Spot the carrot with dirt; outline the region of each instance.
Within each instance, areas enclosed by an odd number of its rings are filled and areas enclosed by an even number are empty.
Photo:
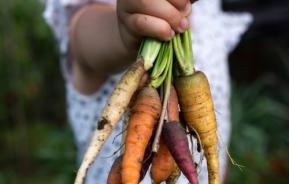
[[[174,160],[169,151],[165,143],[161,137],[159,145],[160,147],[156,155],[155,155],[153,160],[150,174],[154,184],[159,184],[167,179],[171,174],[174,168]]]
[[[117,157],[114,162],[109,173],[107,181],[107,184],[122,184],[121,169],[122,157],[124,156],[120,155],[122,156]],[[140,175],[140,180],[138,181],[142,181],[146,174],[152,161],[152,158],[151,149],[149,145],[146,149],[144,157],[145,160],[143,161],[141,170]]]
[[[174,170],[175,162],[166,145],[162,137],[161,136],[159,145],[159,149],[155,156],[154,156],[151,168],[151,172],[150,173],[151,177],[154,182],[154,183],[158,184],[162,182],[167,180]],[[167,110],[168,121],[177,121],[179,120],[178,99],[176,93],[176,92],[173,86],[171,86],[170,94],[169,97],[168,101]]]
[[[210,184],[219,184],[220,182],[219,160],[217,146],[218,146],[217,131],[217,127],[216,120],[213,103],[208,80],[204,73],[195,70],[192,64],[192,51],[190,31],[186,31],[183,35],[179,35],[174,38],[173,42],[176,55],[179,66],[181,73],[175,80],[175,85],[180,102],[181,112],[185,121],[191,129],[195,130],[199,136],[203,147],[204,148],[205,156],[207,160],[208,176]]]
[[[176,86],[180,100],[181,108],[183,116],[187,124],[199,134],[201,141],[201,143],[204,148],[205,156],[207,160],[209,179],[210,184],[220,184],[219,162],[218,153],[218,148],[217,129],[215,113],[209,85],[208,81],[204,73],[200,72],[196,72],[190,76],[183,77],[176,79]]]
[[[116,86],[106,105],[103,110],[99,120],[97,124],[97,128],[94,133],[92,139],[88,148],[84,156],[84,158],[79,169],[76,177],[75,184],[79,184],[83,183],[86,174],[89,167],[93,162],[100,151],[104,143],[107,139],[125,111],[129,103],[131,98],[136,90],[140,81],[145,71],[142,60],[132,65],[129,69],[123,76]]]
[[[170,175],[166,180],[166,184],[176,184],[179,177],[180,177],[181,173],[181,172],[176,163],[175,162],[174,167],[172,173]]]
[[[162,134],[167,145],[175,161],[180,169],[187,178],[191,184],[197,184],[198,180],[194,162],[192,159],[191,154],[189,148],[189,144],[187,138],[186,133],[182,126],[177,122],[169,122],[164,124],[163,130],[163,134]]]
[[[128,69],[117,84],[112,93],[108,101],[103,110],[97,123],[97,127],[93,134],[92,138],[90,142],[89,146],[86,151],[82,162],[76,176],[74,183],[77,184],[82,184],[87,173],[88,168],[92,164],[99,153],[102,147],[116,125],[119,121],[126,110],[133,95],[137,89],[144,73],[152,66],[157,56],[160,49],[161,44],[162,43],[154,39],[146,38],[142,43],[137,61]]]
[[[156,89],[152,87],[146,87],[142,90],[141,90],[131,110],[131,113],[128,125],[127,135],[125,141],[125,148],[121,168],[122,184],[138,184],[140,179],[140,174],[146,148],[153,133],[154,127],[160,115],[161,107],[161,103],[159,95]]]

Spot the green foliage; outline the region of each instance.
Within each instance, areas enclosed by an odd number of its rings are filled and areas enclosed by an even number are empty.
[[[50,30],[42,18],[43,7],[38,0],[27,0],[23,1],[13,0],[8,1],[0,1],[0,113],[0,145],[1,149],[0,162],[0,183],[10,184],[11,183],[56,183],[63,184],[72,182],[74,176],[75,162],[75,150],[73,143],[72,134],[66,125],[64,91],[62,78],[59,71],[58,55],[56,51],[56,45]]]
[[[4,145],[1,154],[1,158],[0,183],[30,183],[28,184],[37,183],[57,183],[61,184],[66,183],[70,183],[73,181],[75,164],[75,150],[73,146],[73,139],[71,139],[72,135],[69,129],[61,129],[58,127],[51,125],[51,122],[33,122],[25,127],[18,127],[1,133],[0,138],[1,141]]]
[[[248,184],[255,183],[289,183],[289,95],[289,90],[288,86],[289,76],[289,55],[284,55],[284,52],[276,51],[270,52],[269,58],[268,62],[264,61],[264,65],[270,66],[271,72],[268,73],[254,83],[247,86],[233,86],[231,105],[232,107],[232,119],[233,127],[231,145],[230,149],[234,158],[245,167],[242,172],[232,165],[230,167],[230,176],[229,183],[244,183]],[[281,54],[284,57],[280,58]]]

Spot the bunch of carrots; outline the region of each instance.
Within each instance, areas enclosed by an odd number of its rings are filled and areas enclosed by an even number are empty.
[[[181,34],[177,34],[171,41],[163,42],[150,38],[145,38],[141,45],[137,60],[126,72],[116,86],[104,109],[98,122],[98,126],[94,133],[93,137],[76,176],[75,184],[82,184],[86,175],[88,169],[95,159],[100,151],[104,143],[125,112],[129,111],[128,126],[126,133],[123,140],[124,144],[124,148],[120,156],[116,159],[111,168],[107,182],[109,184],[137,184],[142,180],[151,165],[150,173],[153,183],[158,184],[164,181],[169,184],[175,184],[181,172],[185,175],[191,184],[198,184],[198,178],[196,165],[193,159],[193,150],[189,143],[192,134],[196,138],[207,160],[208,176],[210,184],[220,184],[219,162],[217,149],[218,139],[217,141],[216,119],[209,84],[207,78],[204,73],[195,70],[193,63],[192,47],[190,30],[187,31]]]

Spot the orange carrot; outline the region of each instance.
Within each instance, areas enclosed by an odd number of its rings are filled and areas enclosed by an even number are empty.
[[[170,176],[174,169],[175,162],[166,145],[162,137],[161,136],[159,145],[159,149],[155,156],[154,156],[151,168],[151,177],[155,184],[156,183],[160,183],[163,181],[167,180],[169,176]],[[178,100],[176,92],[173,86],[171,86],[170,95],[168,101],[167,110],[168,120],[171,121],[178,121],[179,119]]]
[[[160,141],[160,147],[158,151],[153,160],[150,174],[152,179],[153,180],[155,184],[158,184],[165,180],[169,177],[172,172],[174,168],[174,160],[169,151],[164,141],[163,142],[163,138],[161,138]]]
[[[154,127],[159,117],[161,110],[161,103],[160,98],[155,88],[149,87],[145,87],[139,94],[131,110],[131,115],[128,126],[127,135],[125,142],[125,149],[121,166],[122,170],[121,172],[123,184],[138,184],[140,177],[140,173],[145,152],[147,146],[152,135]]]
[[[207,160],[209,183],[212,184],[219,184],[220,182],[219,163],[217,147],[218,142],[217,135],[217,129],[215,113],[209,85],[207,78],[204,73],[200,72],[195,72],[194,74],[184,77],[178,78],[175,83],[180,102],[182,114],[186,122],[191,128],[196,130],[200,137],[205,152],[205,156]]]
[[[168,121],[175,121],[179,122],[180,121],[179,118],[179,111],[178,104],[179,106],[178,97],[176,91],[174,87],[175,86],[171,86],[170,94],[168,102],[167,109]]]
[[[179,177],[180,177],[181,173],[181,172],[176,163],[175,162],[174,167],[172,173],[170,175],[166,180],[166,184],[176,184]]]
[[[122,184],[121,171],[122,156],[123,157],[122,155],[117,158],[116,159],[113,164],[109,173],[108,177],[107,184]],[[142,164],[142,166],[140,174],[140,181],[142,181],[146,174],[148,169],[151,164],[152,160],[151,148],[149,145],[146,149],[144,157],[145,160],[144,161]]]

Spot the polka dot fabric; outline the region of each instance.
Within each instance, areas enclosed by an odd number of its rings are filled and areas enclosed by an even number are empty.
[[[78,150],[78,160],[79,164],[83,157],[90,140],[92,133],[96,127],[96,122],[101,111],[105,105],[107,99],[109,95],[112,91],[115,84],[119,77],[120,76],[113,76],[96,94],[89,96],[85,96],[78,93],[73,87],[71,83],[67,83],[66,87],[67,91],[67,108],[69,121],[72,127],[73,133],[74,131],[75,140]],[[119,154],[114,154],[121,146],[121,136],[119,135],[122,131],[122,124],[118,123],[112,134],[106,142],[101,151],[99,156],[89,171],[86,181],[87,184],[98,183],[106,183],[107,176],[113,161]]]
[[[227,13],[222,12],[220,6],[220,1],[216,0],[200,0],[193,5],[192,17],[191,20],[194,60],[196,68],[204,72],[208,77],[211,87],[216,112],[219,141],[219,150],[222,179],[224,178],[227,163],[226,148],[229,142],[231,126],[230,121],[230,107],[229,103],[230,97],[230,82],[227,61],[228,53],[233,50],[239,40],[241,35],[247,28],[252,19],[250,15],[245,13],[241,14]],[[69,121],[73,130],[78,151],[78,162],[80,162],[89,143],[92,133],[96,126],[96,122],[101,111],[121,74],[113,76],[93,95],[89,96],[85,96],[77,92],[72,85],[70,81],[69,71],[66,59],[62,59],[63,73],[66,80],[67,98],[67,109]],[[70,8],[92,2],[91,0],[46,0],[46,9],[44,13],[45,18],[54,31],[59,44],[60,50],[62,55],[67,55],[67,42],[68,44],[67,24],[70,13]],[[112,154],[121,147],[121,136],[117,136],[122,130],[122,123],[119,123],[105,144],[99,156],[89,170],[85,184],[106,183],[108,173],[113,161],[118,156]],[[208,184],[206,163],[204,159],[199,176],[200,184]],[[97,2],[115,4],[115,0],[98,0]],[[178,182],[180,184],[189,183],[182,175]],[[147,175],[142,183],[147,184],[152,183]],[[195,158],[197,162],[200,155],[195,151]]]

